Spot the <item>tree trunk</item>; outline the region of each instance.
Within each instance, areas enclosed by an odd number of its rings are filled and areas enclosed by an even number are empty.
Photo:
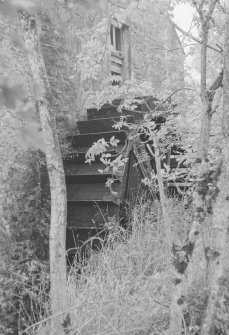
[[[173,290],[173,295],[171,300],[170,309],[170,324],[169,335],[177,335],[181,334],[182,330],[183,306],[182,294],[183,290],[183,284],[184,280],[183,275],[176,267],[176,262],[173,261],[173,269],[176,274],[175,276],[176,278],[174,282],[176,289]],[[155,133],[153,135],[153,140],[155,152],[155,161],[156,165],[157,177],[159,189],[160,200],[162,211],[163,219],[165,227],[166,237],[167,246],[169,251],[172,252],[172,258],[174,255],[173,240],[171,226],[171,222],[168,211],[167,204],[167,197],[165,193],[165,190],[163,181],[163,177],[161,171],[161,160],[157,137]],[[171,256],[171,253],[168,255]]]
[[[207,161],[207,157],[209,146],[209,137],[211,128],[212,106],[212,98],[209,94],[206,83],[207,73],[207,51],[208,43],[209,23],[218,0],[211,0],[207,14],[203,9],[204,1],[199,4],[193,1],[193,3],[200,17],[201,25],[201,35],[202,39],[201,48],[201,93],[202,109],[201,128],[198,152],[198,156],[196,162],[196,169],[197,185],[196,190],[193,196],[194,200],[194,217],[187,243],[181,250],[175,246],[172,251],[173,253],[173,261],[175,272],[175,277],[173,281],[175,285],[171,299],[170,322],[169,335],[181,335],[182,331],[183,308],[185,301],[187,282],[187,268],[189,268],[189,273],[196,273],[196,268],[199,265],[189,261],[190,260],[197,242],[200,237],[200,233],[206,217],[207,211],[206,203],[205,199],[207,194],[208,187],[209,169]],[[181,252],[183,252],[183,257],[181,257]]]
[[[22,30],[24,37],[25,45],[28,51],[28,56],[31,69],[31,73],[33,77],[37,92],[37,101],[42,129],[46,148],[46,161],[50,184],[51,198],[51,216],[49,242],[51,286],[50,292],[52,315],[60,314],[53,318],[53,328],[52,333],[60,335],[65,333],[62,326],[65,318],[65,313],[67,306],[67,289],[66,270],[65,247],[66,234],[67,208],[65,177],[59,144],[56,130],[55,115],[51,105],[50,85],[48,80],[44,60],[40,48],[38,31],[36,19],[27,16],[24,13],[21,17]]]
[[[224,270],[224,260],[226,252],[226,245],[229,226],[229,19],[228,19],[226,28],[225,49],[225,62],[224,73],[223,106],[222,129],[223,136],[222,143],[222,163],[217,188],[219,191],[216,203],[214,207],[214,212],[212,224],[212,235],[210,248],[207,251],[209,267],[209,284],[210,294],[207,307],[203,321],[201,335],[215,334],[215,314],[216,304],[220,286],[220,278],[222,277]]]
[[[161,161],[160,152],[158,144],[157,136],[154,132],[153,135],[153,141],[155,152],[155,159],[157,176],[159,191],[160,201],[162,210],[162,214],[165,228],[167,247],[168,247],[170,251],[172,248],[172,237],[171,224],[168,211],[167,204],[167,197],[165,193],[165,191],[161,169]]]

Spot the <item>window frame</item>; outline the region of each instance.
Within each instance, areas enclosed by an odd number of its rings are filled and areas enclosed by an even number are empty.
[[[110,30],[110,35],[111,45],[113,46],[114,50],[114,52],[121,53],[122,53],[123,46],[122,33],[122,27],[119,27],[113,23],[111,23]]]

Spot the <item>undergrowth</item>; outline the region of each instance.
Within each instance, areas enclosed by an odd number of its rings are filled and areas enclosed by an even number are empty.
[[[91,256],[87,262],[77,262],[69,268],[68,279],[69,311],[70,318],[67,323],[66,333],[71,335],[106,335],[125,334],[130,335],[165,334],[168,326],[171,285],[170,254],[165,241],[165,230],[163,225],[159,203],[142,200],[131,210],[131,229],[125,230],[112,222],[106,223],[111,232],[101,251],[90,251]],[[173,239],[182,244],[191,220],[191,210],[185,209],[182,202],[172,198],[169,202],[169,209],[173,230]],[[28,328],[24,335],[55,335],[50,333],[50,319]]]

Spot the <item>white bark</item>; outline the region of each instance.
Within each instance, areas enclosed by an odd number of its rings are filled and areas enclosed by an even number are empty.
[[[198,154],[197,167],[197,189],[194,195],[194,209],[195,207],[194,217],[189,236],[189,242],[185,245],[187,246],[186,259],[187,264],[182,270],[182,263],[179,259],[179,254],[175,250],[174,255],[177,259],[177,266],[175,266],[177,273],[174,281],[175,283],[175,287],[171,298],[172,302],[170,313],[170,322],[169,335],[181,335],[182,331],[183,308],[185,300],[186,290],[186,273],[191,272],[196,273],[196,266],[199,265],[189,261],[189,260],[192,255],[197,241],[200,237],[200,233],[206,217],[205,192],[206,187],[205,186],[207,182],[206,177],[208,174],[208,167],[205,159],[207,158],[209,143],[209,138],[211,123],[211,118],[212,102],[209,98],[206,82],[207,74],[207,58],[208,36],[210,20],[218,0],[211,0],[207,14],[203,9],[204,0],[198,4],[195,0],[193,3],[200,17],[202,41],[201,46],[201,90],[202,110],[201,129]]]
[[[171,221],[169,217],[167,206],[167,198],[165,194],[165,191],[161,169],[161,161],[160,152],[158,144],[158,142],[155,132],[153,135],[153,141],[155,152],[155,160],[157,173],[157,177],[159,190],[160,200],[162,211],[163,219],[165,228],[167,245],[170,251],[171,251],[172,247],[172,236],[171,225]]]
[[[219,279],[223,276],[226,252],[227,242],[229,230],[229,19],[228,19],[226,32],[225,45],[225,56],[224,79],[224,96],[222,126],[223,134],[222,147],[222,161],[221,172],[218,184],[219,193],[217,197],[217,201],[214,208],[214,212],[212,224],[212,236],[210,248],[208,253],[209,271],[209,281],[210,295],[208,300],[208,304],[202,326],[201,335],[205,335],[214,334],[215,328],[215,312],[217,299],[220,287]]]
[[[59,335],[64,334],[62,324],[64,320],[67,303],[67,289],[66,270],[65,247],[66,232],[67,212],[67,208],[66,189],[64,172],[60,149],[56,130],[55,117],[50,101],[50,85],[47,77],[45,65],[39,43],[39,38],[36,20],[25,15],[21,19],[23,33],[24,37],[25,45],[28,51],[28,56],[32,74],[37,91],[38,104],[40,119],[46,147],[46,161],[50,184],[51,198],[51,216],[49,242],[50,264],[51,286],[50,292],[52,315],[63,313],[54,319],[52,332]]]
[[[174,266],[175,278],[175,288],[173,291],[174,293],[172,297],[170,308],[170,324],[169,335],[178,335],[182,333],[183,303],[182,297],[184,277],[182,274],[176,273],[176,270]],[[165,194],[165,191],[161,169],[161,163],[160,152],[156,135],[154,133],[153,140],[155,152],[155,160],[157,173],[157,177],[159,189],[160,200],[165,228],[167,245],[169,252],[169,256],[171,256],[173,241],[171,226],[171,222],[168,211],[167,206],[167,198]]]

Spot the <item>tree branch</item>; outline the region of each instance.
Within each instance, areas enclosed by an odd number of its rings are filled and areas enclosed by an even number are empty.
[[[208,91],[210,94],[212,91],[216,91],[218,88],[223,86],[223,74],[224,70],[222,69],[215,80],[214,81],[209,88]]]
[[[214,81],[211,85],[207,91],[207,94],[209,102],[212,103],[214,99],[216,92],[219,88],[223,86],[223,76],[224,70],[222,69],[215,80]],[[210,115],[214,114],[219,105],[220,99],[220,97],[218,97],[217,102],[216,100],[215,106],[211,106]]]
[[[178,89],[173,92],[158,105],[152,110],[145,120],[150,120],[152,116],[153,113],[155,112],[163,105],[169,100],[170,100],[171,97],[180,91],[186,90],[190,90],[194,91],[194,89],[190,88],[182,88]]]
[[[223,90],[222,89],[218,91],[218,94],[217,94],[215,99],[213,100],[214,104],[214,106],[212,102],[212,109],[211,114],[212,116],[215,112],[216,113],[217,110],[220,104],[220,102],[222,98],[223,94]],[[217,93],[216,91],[215,93]]]
[[[203,7],[205,0],[201,0],[201,2],[199,8],[201,11],[203,8]]]
[[[219,0],[213,0],[210,5],[209,11],[208,11],[205,22],[208,22],[211,18],[216,5]]]
[[[182,33],[193,40],[200,44],[204,43],[203,42],[202,40],[196,37],[190,33],[185,31],[181,28],[175,23],[173,22],[175,29],[179,30]],[[208,48],[213,50],[218,53],[222,54],[222,51],[221,51],[213,46],[212,46],[208,44],[207,46]]]
[[[202,20],[203,18],[203,7],[205,0],[201,0],[201,2],[198,8],[197,3],[195,0],[192,0],[192,3],[199,15]]]

